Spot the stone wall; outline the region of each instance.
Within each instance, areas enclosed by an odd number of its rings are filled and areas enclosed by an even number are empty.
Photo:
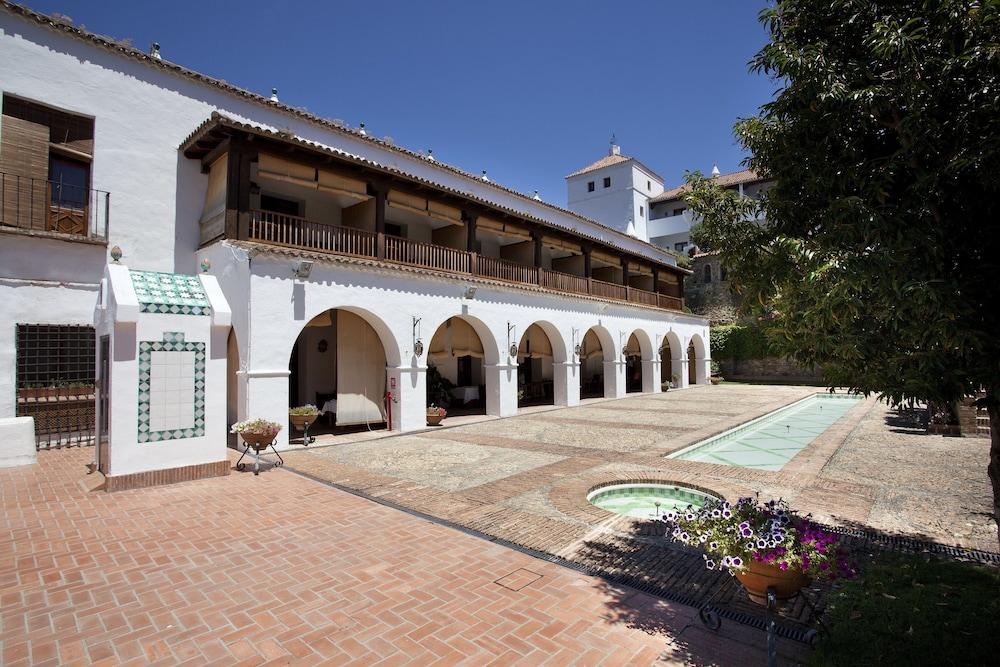
[[[709,318],[712,324],[723,324],[735,322],[740,301],[730,290],[730,285],[717,254],[703,254],[693,257],[692,265],[693,274],[685,279],[685,304],[692,312]]]
[[[777,382],[799,384],[824,384],[822,373],[818,370],[803,369],[791,360],[777,357],[768,357],[763,359],[727,360],[717,360],[722,377],[728,380],[734,380],[756,382]]]

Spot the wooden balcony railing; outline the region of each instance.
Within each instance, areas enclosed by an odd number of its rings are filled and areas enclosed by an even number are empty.
[[[463,273],[470,273],[470,256],[468,252],[393,236],[385,236],[385,259],[389,261],[452,272]]]
[[[385,261],[427,268],[456,274],[473,275],[517,284],[532,285],[559,292],[594,296],[599,298],[673,310],[683,310],[683,299],[672,296],[547,269],[522,265],[499,258],[487,257],[465,251],[388,235],[383,235]],[[379,236],[372,232],[320,223],[293,216],[253,209],[250,216],[249,240],[322,252],[371,258],[380,258]]]
[[[591,279],[591,294],[596,296],[614,300],[623,301],[627,301],[627,294],[626,287],[618,284],[610,283],[595,279]]]
[[[372,258],[376,257],[376,234],[367,231],[314,222],[293,216],[258,210],[252,210],[250,218],[249,235],[252,240],[319,251]]]
[[[541,269],[540,274],[541,282],[541,286],[550,289],[579,294],[589,294],[589,287],[587,278],[565,273],[546,269]]]
[[[530,284],[538,284],[538,270],[534,267],[525,266],[497,258],[477,256],[477,275],[490,278],[511,282]]]
[[[631,303],[635,303],[657,307],[658,305],[658,296],[656,293],[633,287],[627,287],[627,300]]]

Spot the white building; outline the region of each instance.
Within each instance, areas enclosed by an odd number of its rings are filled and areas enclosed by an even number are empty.
[[[108,299],[120,299],[133,318],[141,286],[107,270],[110,248],[119,246],[134,282],[156,271],[197,290],[196,274],[208,292],[217,284],[222,294],[198,309],[216,312],[205,330],[230,327],[222,353],[214,342],[207,353],[212,363],[225,356],[226,396],[211,391],[204,400],[223,403],[228,421],[259,416],[286,423],[288,406],[316,402],[329,409],[326,428],[423,428],[429,375],[439,396],[439,375],[451,382],[449,398],[494,416],[514,415],[524,403],[578,404],[582,396],[620,397],[629,391],[659,392],[665,379],[680,385],[708,382],[708,321],[683,313],[683,271],[672,255],[628,233],[627,225],[608,226],[319,117],[170,63],[155,51],[147,54],[4,1],[0,5],[0,90],[3,96],[0,148],[3,199],[0,232],[0,416],[35,415],[41,441],[93,438],[94,365],[135,362],[136,337],[152,329],[108,321]],[[100,437],[109,429],[132,430],[135,401],[143,388],[97,392]],[[654,196],[663,189],[655,175],[633,161],[625,166],[635,212],[636,182]],[[93,322],[117,334],[105,354],[94,337]],[[168,420],[180,430],[188,416],[171,413]],[[278,447],[297,435],[284,428]],[[232,320],[218,316],[228,302]],[[119,276],[113,291],[105,275]],[[168,307],[181,318],[184,305]],[[148,446],[171,447],[162,439]]]
[[[684,253],[691,248],[690,229],[697,221],[681,197],[688,187],[681,185],[665,190],[662,178],[636,159],[622,155],[619,146],[612,142],[608,155],[567,177],[568,208],[576,212],[662,248]],[[743,170],[722,175],[716,166],[711,173],[720,186],[738,191],[741,196],[755,196],[769,183],[751,170]]]

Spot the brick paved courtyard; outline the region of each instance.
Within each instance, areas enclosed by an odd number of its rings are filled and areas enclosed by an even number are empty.
[[[0,604],[0,664],[13,667],[24,665],[313,664],[373,665],[600,664],[761,664],[761,633],[730,625],[718,636],[702,629],[691,609],[605,582],[374,503],[277,468],[259,476],[235,472],[227,477],[109,494],[91,488],[100,480],[84,473],[93,449],[40,452],[38,466],[0,470]]]

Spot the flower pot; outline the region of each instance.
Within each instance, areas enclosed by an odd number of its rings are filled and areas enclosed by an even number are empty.
[[[300,414],[293,415],[289,414],[289,419],[291,423],[297,430],[302,431],[311,426],[315,422],[319,415],[315,414],[306,415],[306,414],[298,415]]]
[[[426,418],[427,425],[431,426],[435,426],[440,425],[441,421],[445,418],[446,414],[440,413],[427,413]]]
[[[809,585],[812,579],[797,569],[782,570],[778,567],[769,563],[750,561],[746,570],[735,574],[746,590],[751,601],[763,605],[767,605],[767,590],[770,586],[774,588],[777,600],[786,600],[797,596],[801,589]]]
[[[269,434],[261,434],[257,433],[241,432],[240,436],[248,446],[258,451],[266,448],[273,442],[276,435],[275,433]]]

